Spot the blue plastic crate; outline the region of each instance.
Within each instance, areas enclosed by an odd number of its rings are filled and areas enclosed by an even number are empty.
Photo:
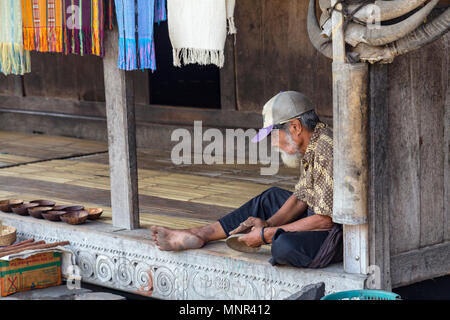
[[[379,290],[352,290],[350,291],[346,291],[338,292],[331,294],[325,296],[320,299],[323,300],[338,300],[347,299],[351,300],[353,298],[358,298],[361,300],[399,300],[402,298],[396,293]]]

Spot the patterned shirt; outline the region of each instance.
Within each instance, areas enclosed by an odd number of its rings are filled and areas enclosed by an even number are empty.
[[[316,214],[325,215],[332,217],[333,199],[333,133],[331,128],[327,125],[323,123],[318,123],[315,128],[311,137],[301,164],[302,173],[299,181],[295,188],[294,194],[298,200],[305,202]]]

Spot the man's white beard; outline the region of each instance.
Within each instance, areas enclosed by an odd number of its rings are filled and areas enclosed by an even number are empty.
[[[300,161],[300,155],[297,151],[296,153],[291,155],[291,154],[286,153],[284,150],[280,150],[282,160],[285,165],[290,168],[295,168],[299,167]]]
[[[291,168],[295,168],[299,167],[300,163],[301,155],[299,148],[295,143],[290,135],[291,134],[286,134],[286,137],[288,141],[289,146],[297,151],[293,154],[289,154],[283,150],[282,150],[278,148],[279,153],[280,151],[282,161],[287,167]]]

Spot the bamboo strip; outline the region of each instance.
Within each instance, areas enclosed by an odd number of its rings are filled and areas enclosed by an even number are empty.
[[[0,252],[7,251],[11,249],[12,248],[20,247],[21,246],[32,243],[34,242],[34,238],[30,238],[32,239],[29,239],[19,242],[15,244],[10,245],[2,248],[0,248]]]
[[[58,242],[47,244],[42,244],[28,247],[16,249],[17,250],[13,250],[6,252],[0,254],[0,257],[8,256],[9,255],[19,253],[26,250],[30,250],[45,249],[51,248],[59,246],[69,245],[71,243],[68,241],[61,241],[63,242]]]
[[[29,243],[28,243],[24,245],[11,248],[9,248],[6,250],[0,250],[0,254],[3,254],[11,251],[18,250],[28,250],[28,248],[32,248],[32,247],[40,245],[45,244],[45,242],[44,240],[40,240],[40,241]]]

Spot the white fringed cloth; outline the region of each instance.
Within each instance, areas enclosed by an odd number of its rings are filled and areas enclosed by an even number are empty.
[[[227,34],[236,34],[236,29],[233,16],[234,14],[235,0],[167,0],[169,34],[173,49],[173,62],[174,66],[180,67],[184,65],[197,63],[203,65],[214,64],[221,68],[224,64],[224,49]]]

